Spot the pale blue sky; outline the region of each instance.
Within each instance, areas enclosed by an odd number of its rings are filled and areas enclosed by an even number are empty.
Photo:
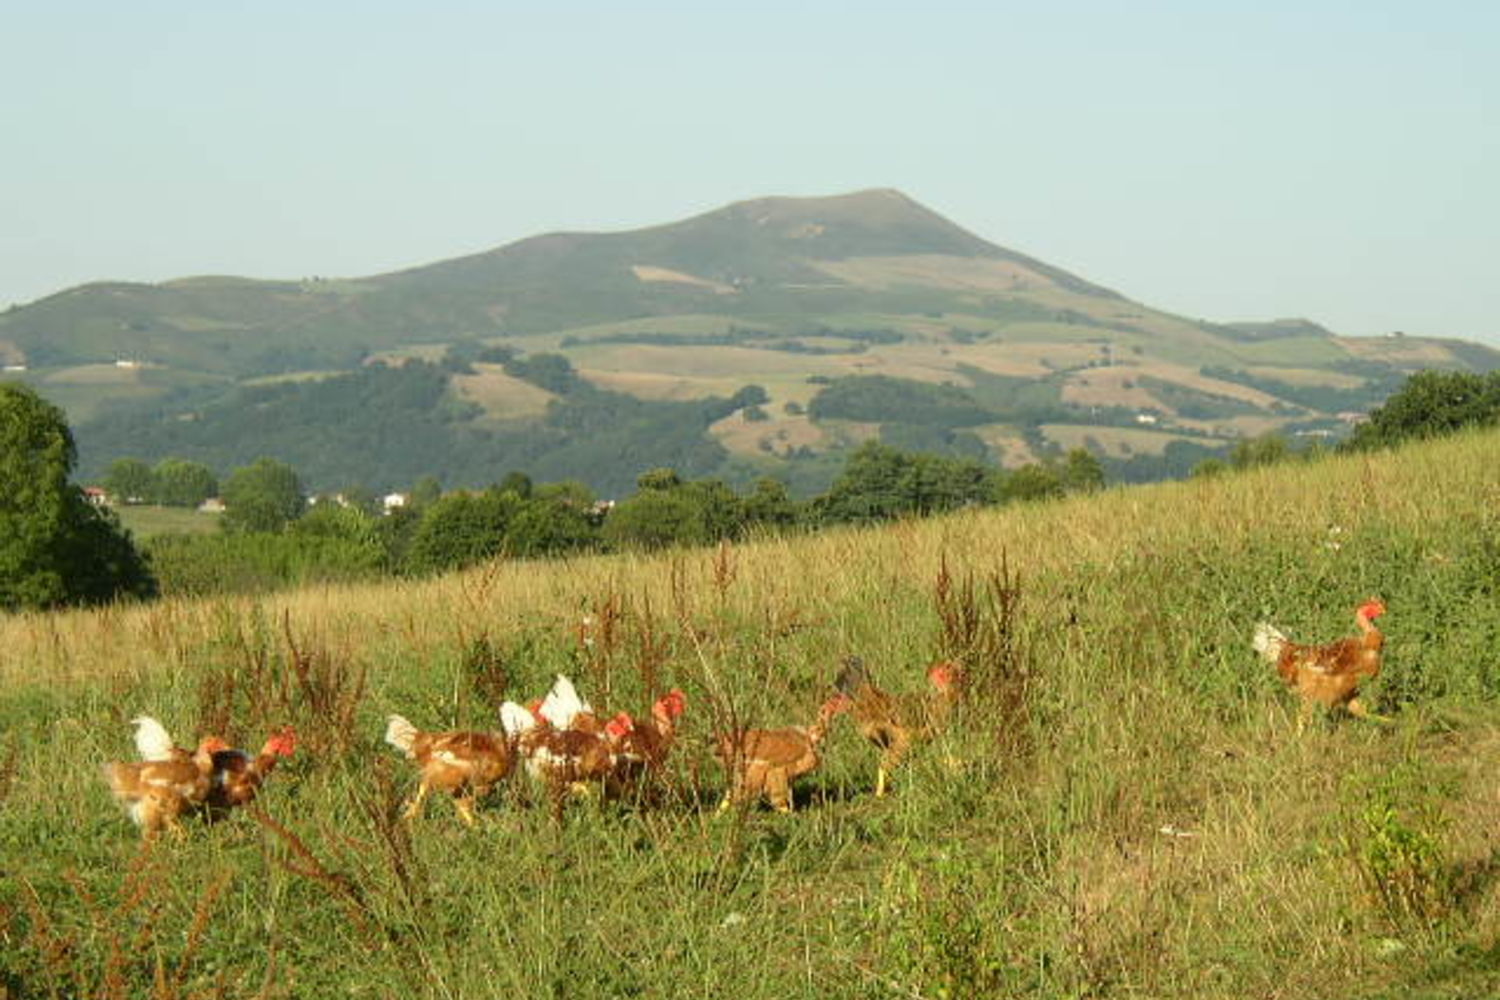
[[[464,255],[549,230],[615,230],[668,222],[746,198],[894,187],[989,240],[1038,257],[1156,307],[1216,320],[1308,316],[1344,333],[1412,332],[1500,341],[1500,5],[1482,0],[1111,3],[567,3],[26,2],[0,1],[0,306],[94,279],[158,280],[200,272],[275,277],[364,275]]]

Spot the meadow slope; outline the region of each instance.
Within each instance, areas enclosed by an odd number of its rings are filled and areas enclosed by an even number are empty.
[[[1500,538],[1500,436],[1489,432],[1409,448],[1021,507],[709,550],[493,566],[438,580],[0,618],[0,992],[15,996],[489,997],[494,995],[689,997],[1472,997],[1500,990]],[[443,801],[409,827],[395,819],[413,774],[380,739],[388,711],[429,727],[492,726],[496,699],[539,694],[563,669],[599,704],[639,710],[653,690],[680,684],[690,703],[666,792],[655,804],[575,802],[559,825],[516,784],[484,805],[479,830],[464,830]],[[898,771],[890,798],[873,798],[874,753],[845,721],[834,726],[823,769],[801,785],[795,816],[750,809],[714,817],[722,776],[706,750],[710,731],[733,717],[771,726],[809,721],[843,655],[859,653],[888,688],[917,691],[927,661],[957,654],[974,674],[973,698],[945,733]],[[155,713],[185,742],[202,730],[257,744],[272,725],[295,722],[305,743],[250,813],[144,850],[97,775],[99,762],[130,754],[129,718]],[[1367,692],[1390,726],[1329,717],[1297,736],[1292,699],[1248,646],[1254,623],[1269,618],[1294,637],[1322,641],[1351,633],[1354,604],[1374,593],[1386,599],[1386,670]],[[607,625],[586,648],[575,631],[586,612]]]

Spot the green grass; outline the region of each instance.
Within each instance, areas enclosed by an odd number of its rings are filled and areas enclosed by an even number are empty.
[[[130,530],[136,539],[144,539],[163,534],[199,534],[219,531],[220,515],[212,513],[203,513],[191,508],[169,507],[154,505],[122,505],[113,508],[118,515],[123,526]]]
[[[299,996],[982,997],[1471,997],[1495,995],[1500,944],[1500,667],[1500,520],[1491,435],[1038,505],[715,550],[491,567],[443,580],[0,619],[0,858],[0,979],[14,996]],[[388,711],[429,726],[488,725],[497,678],[513,697],[540,693],[556,670],[570,671],[597,704],[639,709],[650,686],[682,685],[690,702],[666,795],[658,806],[576,803],[560,824],[524,799],[524,780],[486,802],[479,830],[463,830],[443,801],[410,827],[394,820],[413,775],[378,738]],[[913,755],[885,801],[872,798],[874,754],[846,723],[834,727],[822,770],[801,784],[796,815],[711,813],[722,784],[705,744],[726,711],[772,726],[809,719],[842,655],[859,652],[892,690],[918,690],[923,663],[964,648],[976,681],[973,701],[942,736]],[[211,728],[248,743],[282,720],[296,723],[306,744],[260,799],[269,824],[247,814],[143,851],[97,777],[97,762],[128,754],[130,716],[157,713],[182,740]],[[1373,592],[1388,602],[1386,671],[1366,692],[1392,725],[1329,718],[1295,736],[1293,701],[1248,647],[1253,623],[1268,617],[1295,637],[1321,641],[1350,633],[1352,606]],[[579,614],[622,611],[610,635],[585,652],[572,637]],[[1007,619],[991,599],[1004,565],[1020,603]],[[282,616],[299,651],[292,667]]]

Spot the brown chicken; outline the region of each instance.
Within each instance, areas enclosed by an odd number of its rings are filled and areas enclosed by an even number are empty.
[[[891,695],[874,684],[860,657],[849,657],[835,681],[835,688],[851,700],[851,716],[858,731],[881,751],[875,793],[878,798],[886,794],[891,773],[915,744],[929,738],[940,729],[963,694],[965,677],[961,668],[951,660],[938,661],[926,673],[934,690],[921,694]]]
[[[203,804],[212,789],[214,755],[229,748],[221,739],[211,736],[203,738],[194,751],[180,750],[174,746],[159,722],[149,717],[133,719],[137,727],[136,742],[143,758],[141,762],[114,762],[103,764],[103,775],[116,799],[123,805],[146,839],[153,839],[163,828],[181,836],[180,817]]]
[[[1373,622],[1387,610],[1379,598],[1372,598],[1356,608],[1355,617],[1360,635],[1321,645],[1302,645],[1291,642],[1277,629],[1266,623],[1257,625],[1252,642],[1254,647],[1276,670],[1286,684],[1296,690],[1301,699],[1297,727],[1300,734],[1315,706],[1319,704],[1331,709],[1341,707],[1357,717],[1385,721],[1370,711],[1357,697],[1361,680],[1375,678],[1380,673],[1383,637]]]
[[[292,756],[296,745],[296,733],[292,726],[285,726],[267,739],[259,753],[252,757],[248,752],[237,748],[220,750],[213,754],[212,786],[206,800],[210,817],[221,818],[235,808],[248,804],[255,799],[263,783],[282,758]]]
[[[647,776],[660,772],[675,742],[677,720],[686,710],[686,697],[680,689],[674,689],[654,702],[650,719],[636,720],[622,713],[612,720],[619,735],[610,740],[616,756],[614,776],[618,784],[628,786]]]
[[[716,754],[729,774],[729,786],[719,808],[722,813],[732,805],[765,797],[777,811],[789,813],[793,810],[791,788],[794,780],[815,770],[820,762],[819,748],[835,716],[849,708],[850,700],[842,695],[836,695],[821,705],[814,722],[808,726],[796,726],[778,729],[748,729],[717,735]]]
[[[515,757],[512,737],[507,733],[456,731],[432,733],[419,731],[406,719],[398,715],[390,715],[384,740],[416,762],[420,770],[418,792],[403,812],[403,819],[411,820],[420,815],[426,796],[433,789],[451,794],[461,819],[470,827],[476,823],[474,808],[477,800],[511,773]]]

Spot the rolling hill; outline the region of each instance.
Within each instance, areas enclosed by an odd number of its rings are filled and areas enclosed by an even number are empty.
[[[1473,343],[1413,337],[1347,338],[1303,319],[1219,324],[1175,316],[978,237],[893,190],[873,190],[830,198],[751,200],[668,225],[617,234],[557,233],[528,238],[484,253],[364,278],[279,281],[200,276],[150,285],[99,282],[67,290],[0,315],[0,361],[68,409],[78,434],[85,473],[95,474],[114,457],[181,455],[222,467],[270,452],[296,464],[312,485],[399,486],[428,471],[454,485],[489,482],[515,467],[543,476],[573,476],[614,492],[651,464],[678,463],[691,474],[781,475],[808,489],[827,479],[844,449],[873,434],[906,446],[970,453],[1013,464],[1063,443],[1086,446],[1116,462],[1126,478],[1151,478],[1241,436],[1270,430],[1335,437],[1350,416],[1378,403],[1410,371],[1427,366],[1487,370],[1500,366],[1500,353]],[[516,373],[514,359],[561,354],[573,370],[564,387]],[[935,391],[960,394],[962,407],[914,406]],[[410,380],[368,374],[382,366],[414,369]]]

